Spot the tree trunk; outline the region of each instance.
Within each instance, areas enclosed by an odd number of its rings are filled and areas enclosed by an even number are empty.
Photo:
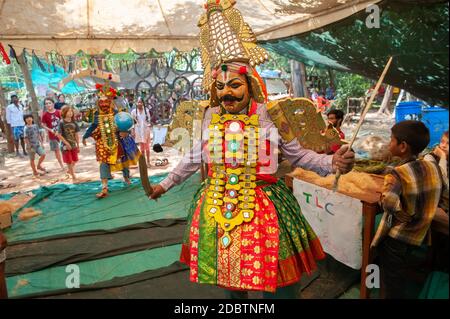
[[[335,89],[335,81],[334,74],[332,69],[328,69],[328,72],[330,80],[330,86],[334,91]]]
[[[305,64],[304,63],[300,63],[301,74],[301,78],[304,95],[305,98],[310,98],[310,96],[307,85],[306,80],[307,73]]]
[[[27,89],[32,101],[31,102],[32,114],[34,119],[34,123],[40,126],[41,123],[39,113],[39,107],[38,103],[33,84],[31,78],[27,63],[25,61],[23,54],[17,56],[24,78]]]
[[[391,112],[389,110],[390,103],[393,95],[393,86],[389,85],[386,90],[381,106],[378,112],[379,115],[383,114],[387,114],[389,117],[391,114]]]
[[[0,82],[0,109],[2,126],[1,128],[4,133],[6,136],[8,153],[14,153],[15,149],[14,146],[14,142],[11,129],[9,125],[6,120],[6,109],[8,105],[7,101],[5,97],[3,89]]]
[[[306,70],[305,66],[302,62],[294,61],[296,60],[292,60],[290,61],[291,65],[291,69],[292,83],[293,93],[294,97],[309,97],[308,91],[306,85]]]

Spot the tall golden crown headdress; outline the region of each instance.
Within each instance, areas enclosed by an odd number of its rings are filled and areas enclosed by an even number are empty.
[[[111,87],[110,82],[112,80],[112,76],[111,73],[106,81],[105,79],[105,84],[102,84],[96,83],[96,88],[98,91],[97,93],[100,98],[104,97],[110,99],[114,99],[117,95],[117,91],[113,88]]]
[[[201,17],[198,24],[200,31],[200,41],[202,64],[204,71],[203,86],[205,90],[209,90],[214,81],[214,70],[227,70],[222,64],[235,63],[237,67],[248,65],[249,67],[247,71],[250,80],[254,80],[257,82],[252,83],[253,96],[260,102],[262,102],[265,89],[261,79],[254,68],[258,65],[267,61],[269,57],[266,51],[257,45],[257,40],[255,35],[250,27],[244,20],[240,12],[234,7],[236,0],[208,0],[205,6],[206,12]],[[254,88],[255,85],[260,88]]]

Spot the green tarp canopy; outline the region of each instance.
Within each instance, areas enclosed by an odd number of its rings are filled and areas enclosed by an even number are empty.
[[[448,37],[449,29],[449,6],[447,1],[428,1],[397,0],[378,3],[380,10],[380,28],[368,28],[366,24],[370,13],[363,10],[347,18],[311,32],[262,43],[266,48],[286,57],[303,62],[308,65],[315,65],[359,74],[374,79],[378,79],[387,61],[389,56],[394,56],[394,62],[385,80],[386,83],[399,87],[426,101],[431,104],[448,107],[448,73],[449,41]]]

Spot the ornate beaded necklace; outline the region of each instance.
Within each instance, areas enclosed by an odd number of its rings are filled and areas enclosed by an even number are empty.
[[[224,233],[220,240],[223,247],[227,248],[231,242],[230,231],[245,222],[250,222],[254,218],[256,178],[256,168],[258,157],[259,115],[213,114],[209,130],[209,149],[213,172],[206,198],[208,214],[216,221]]]
[[[103,143],[105,147],[111,150],[117,145],[117,140],[115,132],[116,131],[114,119],[114,114],[103,114],[98,117],[99,122],[99,126]]]

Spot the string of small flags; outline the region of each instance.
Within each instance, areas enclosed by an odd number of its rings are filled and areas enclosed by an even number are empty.
[[[77,69],[81,69],[86,66],[112,72],[111,66],[107,63],[107,59],[102,56],[93,56],[85,55],[81,56],[77,55],[68,56],[64,56],[54,51],[41,54],[36,54],[36,50],[27,48],[20,48],[22,52],[25,62],[27,62],[27,57],[31,57],[31,62],[35,65],[43,72],[55,73],[58,71],[58,67],[63,69],[67,73],[71,73]],[[172,61],[175,57],[188,58],[188,59],[193,57],[193,52],[176,52],[174,58],[174,55],[167,57],[162,54],[152,50],[147,57],[139,57],[134,62],[124,59],[119,59],[115,60],[117,69],[118,68],[122,73],[125,69],[127,72],[133,69],[137,61],[149,61],[149,63],[155,63],[159,67],[166,67],[172,63]],[[3,63],[7,65],[11,64],[14,58],[19,65],[16,50],[12,45],[8,44],[9,50],[5,48],[4,44],[0,42],[0,53]]]

